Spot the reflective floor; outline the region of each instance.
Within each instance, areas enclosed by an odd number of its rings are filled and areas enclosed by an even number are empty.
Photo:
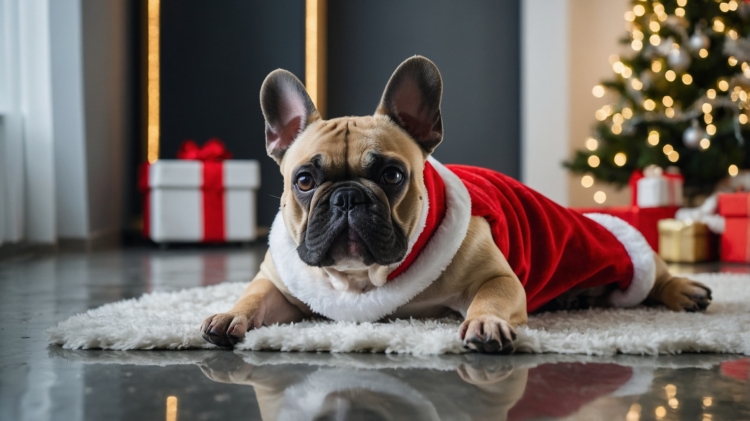
[[[44,330],[56,322],[99,305],[151,291],[164,291],[228,281],[247,281],[253,276],[265,249],[262,245],[231,249],[136,249],[103,253],[36,256],[0,261],[0,420],[350,420],[533,420],[537,419],[626,420],[750,420],[750,358],[733,355],[685,355],[653,358],[625,356],[603,358],[580,356],[539,355],[487,356],[473,354],[422,358],[406,356],[359,354],[266,353],[219,351],[72,351],[46,345]],[[746,266],[682,266],[681,271],[748,271]]]

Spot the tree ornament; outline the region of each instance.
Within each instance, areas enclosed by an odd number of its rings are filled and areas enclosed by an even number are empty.
[[[691,51],[696,53],[703,49],[708,49],[710,46],[710,38],[705,35],[699,27],[689,39],[688,44]]]
[[[690,127],[685,130],[683,134],[683,142],[685,146],[691,149],[699,149],[701,139],[705,136],[705,133],[698,123],[697,119],[693,119]]]
[[[677,72],[683,72],[689,67],[691,63],[691,59],[689,54],[684,48],[680,47],[673,47],[669,52],[667,56],[667,62],[670,68]]]

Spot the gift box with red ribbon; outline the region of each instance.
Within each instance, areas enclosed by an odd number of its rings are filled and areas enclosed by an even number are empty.
[[[651,165],[642,170],[635,170],[631,176],[629,181],[629,185],[631,189],[631,205],[643,208],[677,206],[681,206],[683,201],[683,194],[684,176],[680,175],[678,167],[669,167],[666,171],[655,165]]]
[[[250,241],[256,238],[256,192],[260,184],[260,171],[258,162],[254,160],[231,160],[231,155],[219,139],[211,139],[202,148],[192,141],[185,141],[180,148],[177,160],[158,160],[152,164],[143,164],[140,169],[139,187],[144,196],[144,236],[156,242],[207,242]]]
[[[725,229],[721,239],[721,260],[725,262],[733,262],[750,263],[750,193],[724,193],[718,195],[718,213],[725,218]]]
[[[659,238],[658,223],[660,220],[674,218],[678,208],[677,206],[671,206],[647,208],[640,208],[636,206],[620,206],[618,207],[586,208],[573,208],[573,210],[583,213],[602,213],[618,217],[639,230],[654,251],[658,252],[659,246]]]

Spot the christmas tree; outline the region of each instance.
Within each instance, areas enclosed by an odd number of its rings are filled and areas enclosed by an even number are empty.
[[[750,88],[750,3],[746,0],[661,0],[634,0],[632,9],[624,14],[631,32],[620,41],[633,51],[626,57],[613,56],[609,59],[616,76],[594,87],[592,93],[597,97],[615,98],[614,102],[596,111],[595,116],[599,121],[594,127],[592,136],[586,140],[586,149],[577,151],[572,159],[564,164],[575,173],[583,174],[582,184],[588,188],[595,179],[624,186],[634,171],[653,164],[662,167],[677,166],[685,177],[685,196],[692,197],[710,193],[720,179],[738,174],[740,169],[750,167],[750,155],[748,151],[748,92]]]

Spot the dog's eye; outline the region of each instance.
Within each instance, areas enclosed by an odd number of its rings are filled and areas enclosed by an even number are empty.
[[[384,184],[395,185],[401,183],[404,177],[402,172],[396,168],[391,167],[386,169],[382,174],[382,180]]]
[[[308,191],[315,187],[315,182],[311,174],[305,172],[298,175],[296,180],[296,184],[299,189],[304,192]]]

